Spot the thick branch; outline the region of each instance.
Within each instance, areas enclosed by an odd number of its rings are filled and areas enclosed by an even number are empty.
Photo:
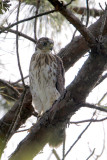
[[[78,36],[76,37],[75,37],[73,41],[72,41],[63,48],[58,54],[61,58],[63,61],[64,67],[66,72],[71,66],[72,66],[89,50],[89,46],[87,44],[85,40],[82,36]],[[102,23],[103,18],[102,17],[98,19],[100,20],[98,20],[88,28],[96,38],[99,36],[100,30]],[[104,30],[103,35],[107,34],[107,24],[106,22]]]
[[[93,35],[81,22],[72,12],[63,5],[64,4],[57,0],[48,0],[55,8],[57,10],[74,26],[74,28],[75,26],[77,30],[83,35],[85,39],[88,43],[89,46],[90,44],[90,46],[94,44],[95,43],[95,39]]]

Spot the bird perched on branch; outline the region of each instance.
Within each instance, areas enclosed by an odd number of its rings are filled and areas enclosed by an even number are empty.
[[[31,92],[32,96],[32,102],[34,107],[38,112],[39,116],[40,115],[50,108],[55,101],[59,98],[64,89],[64,70],[62,60],[57,56],[53,54],[52,54],[51,50],[53,49],[54,41],[48,38],[44,37],[38,40],[36,46],[36,50],[31,59],[29,71],[30,87]]]

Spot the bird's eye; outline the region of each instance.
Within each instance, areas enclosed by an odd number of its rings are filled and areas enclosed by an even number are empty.
[[[44,41],[43,46],[46,46],[48,44],[45,42]]]

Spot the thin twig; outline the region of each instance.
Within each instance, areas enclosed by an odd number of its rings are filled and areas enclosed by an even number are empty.
[[[89,0],[86,0],[87,13],[86,26],[87,27],[88,26],[90,13],[89,6],[89,2],[88,4]]]
[[[64,134],[63,145],[63,156],[62,160],[66,159],[65,158],[64,156],[65,154],[65,132],[64,130]]]
[[[89,123],[81,133],[76,140],[69,149],[64,156],[65,158],[71,150],[79,140],[81,137],[85,132],[91,124],[93,122],[89,122]],[[96,112],[94,112],[92,118],[93,118]]]
[[[88,157],[86,160],[89,160],[93,155],[95,151],[95,147],[92,152]]]
[[[98,85],[107,78],[107,72],[105,75],[100,78],[98,82],[97,82],[95,87]]]
[[[16,98],[14,98],[11,96],[10,96],[7,94],[0,92],[0,96],[1,95],[6,99],[7,99],[11,100],[16,101]]]
[[[55,149],[53,149],[52,152],[55,156],[57,160],[61,160],[60,159]]]
[[[103,122],[101,121],[107,120],[107,117],[100,119],[90,119],[79,121],[71,121],[70,124],[77,124],[90,122]]]
[[[25,85],[22,71],[20,63],[19,53],[18,42],[18,34],[16,34],[16,49],[17,59],[19,70],[21,77],[24,88],[25,86]],[[18,22],[19,17],[19,13],[20,9],[21,1],[19,0],[19,4],[17,12],[17,19],[16,17],[17,21]],[[16,26],[16,30],[18,31],[18,23]]]
[[[101,153],[98,155],[96,155],[96,159],[94,160],[97,160],[101,157],[104,152],[105,148],[105,132],[104,123],[103,126],[103,132],[104,134],[103,145]]]
[[[37,33],[36,35],[37,27],[37,18],[35,18],[34,25],[34,38],[36,42],[37,40]],[[38,15],[38,11],[40,6],[40,0],[37,0],[36,10],[35,15],[36,17]]]
[[[65,5],[66,7],[72,3],[72,2],[76,0],[72,0]]]
[[[107,95],[107,91],[101,98],[98,103],[99,106],[101,103]]]
[[[53,9],[53,10],[42,13],[38,14],[38,15],[27,18],[16,22],[12,24],[7,27],[6,26],[3,30],[1,26],[0,28],[1,29],[0,33],[2,33],[6,31],[14,26],[16,26],[18,24],[31,20],[35,18],[39,17],[53,13],[59,11],[57,9]],[[65,5],[63,6],[65,7],[69,5],[69,3]],[[70,4],[72,1],[73,0],[71,0]]]
[[[37,41],[34,40],[34,39],[23,33],[12,29],[8,29],[8,32],[12,33],[17,34],[20,36],[25,38],[35,43],[35,45]],[[5,27],[1,27],[4,28],[5,30]]]
[[[72,6],[69,8],[74,11],[76,13],[82,15],[84,13],[85,16],[87,13],[87,8],[86,7],[82,7]],[[89,8],[90,16],[91,16],[95,18],[102,15],[104,12],[104,11],[93,8],[91,8],[90,10]]]
[[[2,33],[7,30],[13,27],[14,26],[16,26],[18,24],[31,20],[35,18],[39,17],[50,14],[51,13],[53,13],[57,11],[58,10],[53,9],[53,10],[42,13],[38,14],[38,15],[27,18],[16,22],[12,24],[7,27],[6,26],[3,30],[0,26],[1,31],[0,32],[1,33]]]
[[[10,84],[14,85],[20,82],[22,79],[20,79],[15,82],[14,82]],[[24,77],[22,78],[25,79],[29,77],[29,75],[28,75]]]
[[[30,128],[21,130],[17,130],[15,133],[23,132],[28,131],[29,131],[31,127]]]
[[[76,28],[75,30],[72,37],[72,42],[74,40],[76,33],[78,30]],[[83,12],[81,19],[82,24],[84,19],[84,14]]]
[[[6,141],[8,141],[14,133],[15,131],[16,125],[17,127],[18,119],[19,121],[21,111],[23,106],[23,102],[26,94],[27,88],[25,88],[21,96],[19,106],[17,110],[14,118],[12,122],[12,124],[11,124],[6,136]]]
[[[102,11],[104,11],[103,7],[102,6],[100,2],[99,5]]]
[[[107,109],[100,107],[97,106],[92,104],[86,103],[82,104],[81,104],[78,106],[85,107],[86,107],[98,110],[102,111],[107,113]]]

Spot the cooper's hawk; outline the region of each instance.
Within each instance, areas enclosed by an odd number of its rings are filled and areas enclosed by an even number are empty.
[[[51,39],[43,37],[38,40],[36,47],[36,51],[33,55],[31,59],[29,71],[30,87],[31,92],[32,96],[32,102],[34,107],[38,112],[39,116],[40,115],[50,108],[54,102],[56,100],[59,98],[64,89],[64,70],[62,62],[60,58],[52,53],[51,51],[53,47],[54,43]]]

